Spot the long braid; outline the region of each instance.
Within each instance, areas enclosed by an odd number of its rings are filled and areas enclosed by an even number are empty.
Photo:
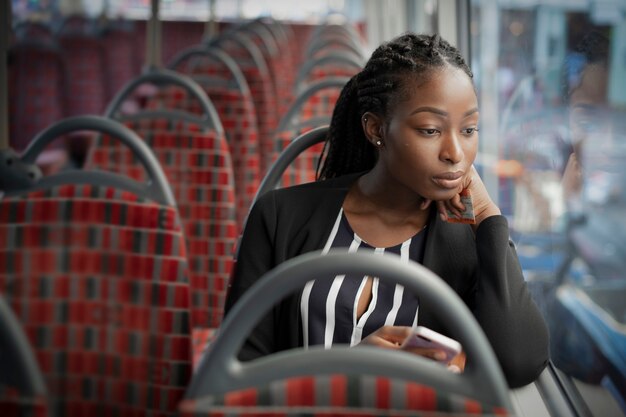
[[[350,173],[369,170],[375,165],[377,158],[377,151],[367,140],[361,125],[361,116],[368,111],[386,118],[396,103],[404,98],[408,91],[407,76],[425,76],[431,70],[449,65],[461,69],[472,79],[472,73],[458,50],[436,34],[431,36],[408,33],[382,45],[375,50],[363,70],[355,76],[345,85],[335,106],[325,146],[326,156],[318,165],[318,179],[327,179]]]

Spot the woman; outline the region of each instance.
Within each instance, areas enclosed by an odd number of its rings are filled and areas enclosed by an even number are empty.
[[[471,72],[457,50],[438,36],[406,34],[378,47],[362,71],[346,84],[336,104],[326,144],[328,151],[317,182],[266,193],[252,208],[242,240],[226,303],[226,312],[255,281],[278,264],[305,252],[347,246],[349,251],[372,249],[377,253],[398,253],[404,261],[418,261],[444,279],[465,301],[484,330],[512,387],[531,383],[548,361],[548,337],[545,323],[527,291],[517,256],[510,241],[507,222],[490,198],[472,164],[477,153],[479,112]],[[328,347],[338,343],[367,344],[396,349],[416,324],[446,333],[429,301],[404,292],[402,287],[367,277],[338,277],[330,283],[313,282],[274,308],[253,331],[239,355],[244,361],[289,348],[321,344]],[[462,189],[472,193],[475,225],[455,223],[465,208],[460,199]],[[421,352],[436,359],[436,352]]]

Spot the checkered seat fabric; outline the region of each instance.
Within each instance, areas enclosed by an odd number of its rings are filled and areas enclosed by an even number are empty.
[[[297,158],[293,161],[285,171],[279,185],[281,187],[285,187],[316,181],[317,166],[324,147],[323,142],[310,147],[299,154]],[[276,137],[274,143],[274,147],[272,150],[272,163],[276,161],[280,155],[294,139],[300,135],[309,131],[314,127],[308,127],[303,129],[295,131],[291,130],[279,132]]]
[[[219,79],[209,78],[199,73],[193,77],[204,90],[210,98],[216,109],[223,127],[232,159],[235,185],[235,191],[237,206],[237,225],[240,230],[260,183],[260,158],[258,126],[253,102],[249,92],[245,94],[238,89],[222,84]],[[154,109],[166,109],[177,108],[196,114],[202,114],[198,101],[191,98],[186,90],[179,87],[171,87],[158,91],[160,92],[149,100],[148,107]],[[217,72],[212,66],[206,65],[201,67],[195,67],[196,72],[206,70],[208,74]]]
[[[193,327],[217,328],[221,322],[227,285],[233,263],[233,252],[237,236],[233,172],[229,149],[224,136],[213,130],[203,131],[201,126],[176,119],[141,119],[124,122],[128,127],[136,132],[148,145],[161,165],[175,196],[182,223],[189,258]],[[106,136],[101,136],[91,151],[89,165],[104,170],[121,173],[135,179],[143,179],[144,171],[129,149]]]
[[[85,114],[100,114],[104,110],[107,98],[106,56],[103,41],[93,21],[75,16],[71,16],[64,22],[57,36],[58,41],[61,47],[63,60],[66,73],[65,78],[66,82],[64,91],[66,116],[71,116]]]
[[[258,22],[246,28],[243,32],[259,49],[261,52],[270,72],[270,77],[278,111],[277,115],[282,115],[287,110],[292,98],[292,87],[294,83],[296,71],[291,65],[289,53],[281,53],[286,46],[279,44],[266,26]]]
[[[120,416],[173,415],[191,376],[190,292],[188,267],[181,225],[176,209],[118,188],[96,185],[58,185],[5,196],[0,202],[0,292],[5,296],[25,330],[45,379],[52,411],[59,416],[115,415]]]
[[[337,65],[331,65],[329,64],[313,68],[307,77],[305,82],[311,82],[330,77],[346,77],[350,78],[358,73],[360,71],[356,68],[347,66]]]
[[[56,121],[61,119],[64,114],[63,91],[65,79],[65,71],[60,52],[56,44],[52,43],[48,45],[42,43],[36,44],[26,41],[19,41],[9,49],[8,84],[10,143],[13,148],[19,151],[25,149],[33,137],[39,132]]]
[[[294,138],[316,127],[329,124],[335,104],[340,94],[340,88],[326,88],[318,91],[304,101],[293,119],[286,123],[280,123],[287,128],[278,130],[270,147],[265,153],[269,158],[266,162],[267,166],[271,166]],[[302,152],[294,162],[286,169],[280,187],[315,181],[317,167],[324,145],[320,143],[309,148]]]
[[[135,40],[137,35],[134,31],[132,22],[126,21],[121,22],[109,22],[104,36],[102,41],[104,46],[106,67],[105,68],[107,83],[107,94],[106,98],[107,102],[113,98],[116,92],[120,91],[127,82],[128,82],[140,72],[138,61],[138,50]]]
[[[19,322],[3,296],[0,293],[0,412],[3,417],[34,416],[44,417],[50,415],[46,398],[46,392],[42,374],[37,365],[34,354]]]
[[[278,103],[268,65],[265,61],[259,48],[243,35],[234,39],[226,39],[218,46],[236,61],[244,75],[249,87],[256,114],[258,126],[261,157],[261,177],[269,167],[264,164],[267,158],[263,153],[273,139],[278,120],[278,113],[277,109]]]
[[[34,417],[52,417],[52,413],[51,413],[45,397],[39,396],[35,396],[35,397],[22,395],[19,391],[8,389],[5,387],[0,387],[0,412],[3,417],[21,417],[25,416]]]
[[[182,402],[180,408],[180,417],[219,416],[312,416],[394,416],[421,415],[436,416],[507,415],[506,409],[486,404],[455,394],[440,393],[430,387],[414,382],[377,376],[336,374],[334,375],[304,376],[274,381],[265,386],[233,391],[220,395],[209,396],[193,400],[187,399]]]

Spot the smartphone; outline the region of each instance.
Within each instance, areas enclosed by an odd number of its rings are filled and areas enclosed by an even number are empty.
[[[461,217],[456,217],[451,211],[446,209],[448,216],[448,222],[452,223],[456,223],[475,224],[475,218],[473,206],[473,202],[471,194],[469,189],[463,189],[460,194],[460,199],[464,206],[465,206],[465,210],[461,213]]]
[[[462,345],[457,341],[423,326],[418,326],[409,337],[407,337],[401,345],[401,349],[421,348],[442,350],[446,356],[441,362],[447,363],[462,351]]]

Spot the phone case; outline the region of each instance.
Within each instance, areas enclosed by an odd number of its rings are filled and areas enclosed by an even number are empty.
[[[461,214],[460,218],[455,216],[450,210],[446,210],[448,215],[448,222],[453,223],[458,223],[475,224],[475,217],[473,207],[473,203],[471,194],[469,190],[465,188],[460,194],[461,202],[465,205],[465,210]]]
[[[418,326],[412,334],[402,343],[401,348],[404,349],[417,348],[436,349],[441,350],[446,354],[446,358],[442,362],[448,362],[462,351],[462,345],[457,341],[434,331],[425,327]]]

